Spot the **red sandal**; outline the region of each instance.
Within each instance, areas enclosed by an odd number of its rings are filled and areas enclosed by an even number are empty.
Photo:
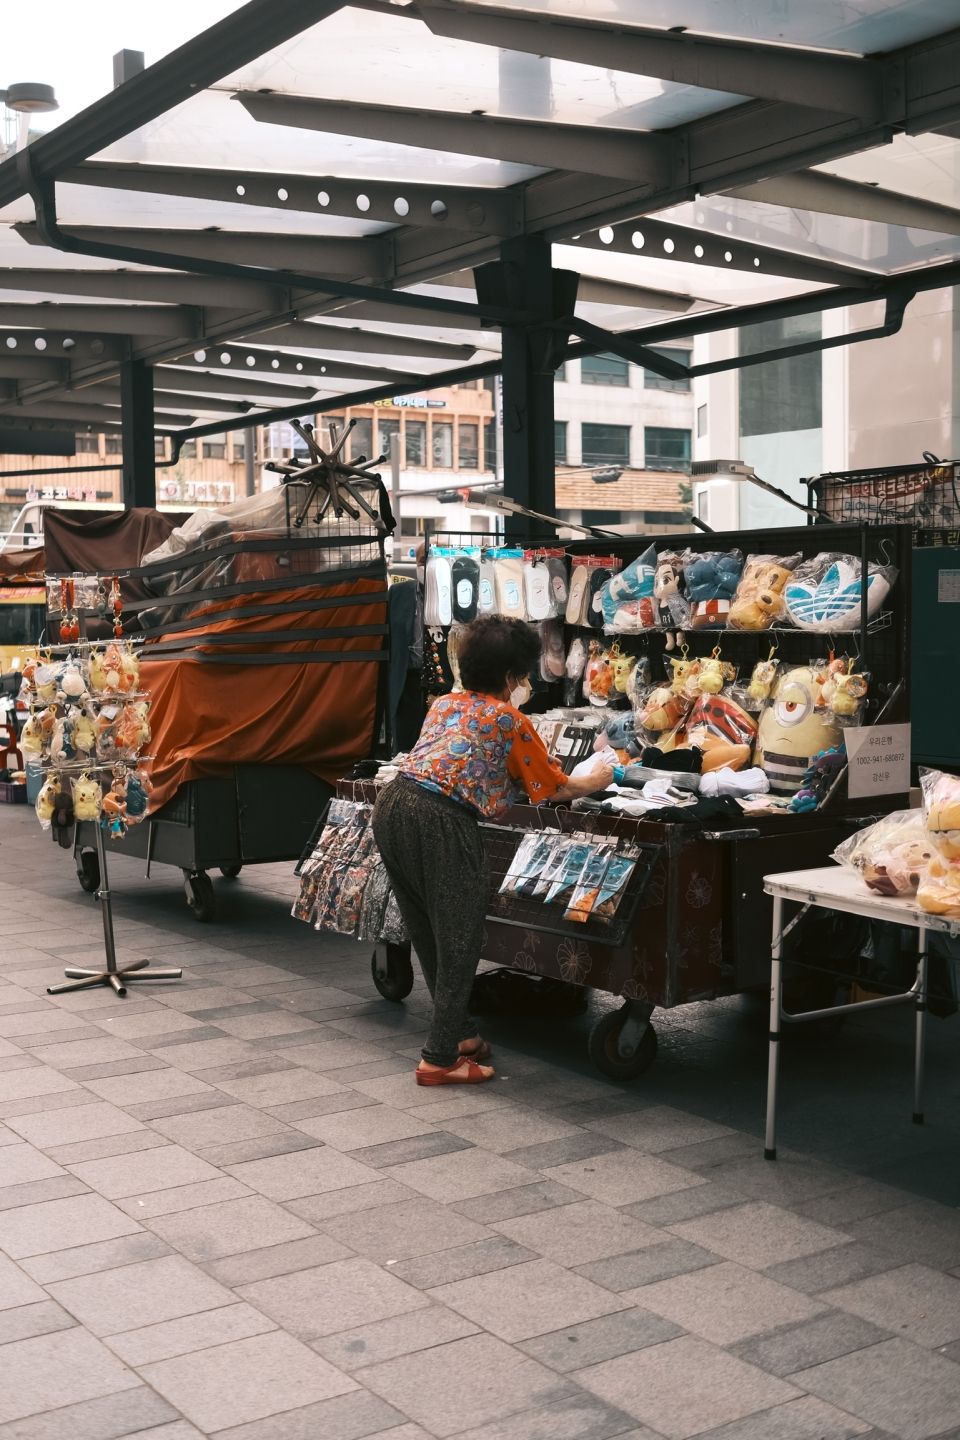
[[[430,1070],[422,1070],[418,1068],[415,1072],[415,1081],[419,1086],[433,1086],[451,1084],[476,1084],[483,1083],[493,1078],[493,1074],[488,1074],[470,1057],[462,1055],[454,1065],[440,1069]]]

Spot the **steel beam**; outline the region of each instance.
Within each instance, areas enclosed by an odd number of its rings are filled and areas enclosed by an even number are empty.
[[[315,357],[308,355],[289,354],[282,351],[224,344],[176,357],[176,365],[204,369],[219,362],[227,373],[248,375],[252,384],[256,384],[259,375],[294,375],[306,380],[310,378],[319,379],[331,374],[350,379],[371,380],[392,375],[399,380],[421,380],[426,389],[432,377],[428,374],[392,367],[386,373],[383,368],[341,361],[334,356]]]
[[[223,373],[199,372],[173,366],[157,366],[154,370],[155,382],[164,392],[169,391],[217,395],[234,395],[259,403],[265,400],[277,403],[299,399],[306,401],[316,392],[316,386],[287,383],[273,383],[258,373],[238,375]]]
[[[280,287],[246,280],[235,280],[138,270],[73,270],[0,268],[0,292],[15,290],[66,296],[103,297],[108,299],[229,308],[278,308],[284,304],[286,291]]]
[[[414,309],[404,309],[401,316],[394,305],[389,300],[379,301],[362,301],[349,303],[328,312],[329,318],[340,317],[379,323],[401,323],[437,329],[449,328],[451,322],[428,308],[421,311]],[[456,329],[471,330],[483,329],[480,314],[455,321]]]
[[[942,234],[960,234],[960,209],[850,180],[821,171],[799,171],[742,187],[725,189],[722,193],[740,199],[894,226],[922,229]]]
[[[196,198],[321,215],[334,215],[396,225],[454,229],[508,236],[522,232],[522,203],[516,191],[444,184],[398,183],[324,175],[314,176],[245,170],[230,171],[94,161],[63,173],[58,179],[66,183]]]
[[[650,289],[646,287],[615,281],[581,276],[577,294],[578,303],[599,304],[628,308],[684,313],[694,305],[703,302],[697,297],[674,292]],[[441,286],[474,291],[473,271],[464,270],[436,278],[432,283]]]
[[[74,331],[107,334],[179,337],[198,334],[199,312],[180,306],[105,306],[46,303],[40,304],[0,304],[0,326],[47,326],[66,335]]]
[[[234,96],[257,122],[315,130],[384,142],[554,169],[575,170],[655,185],[671,184],[678,160],[672,139],[643,132],[514,119],[486,114],[471,114],[352,102],[339,102],[283,95],[240,92]]]
[[[155,453],[154,437],[155,415],[152,368],[142,360],[128,360],[122,366],[120,375],[122,442],[122,492],[125,510],[139,506],[152,507],[156,504]]]
[[[259,330],[256,337],[257,342],[315,350],[342,349],[350,352],[408,356],[418,358],[447,360],[470,359],[475,353],[475,346],[456,344],[426,337],[371,331],[365,328],[337,327],[304,321]],[[398,312],[397,321],[402,322],[402,316]]]
[[[81,332],[56,332],[52,331],[0,328],[0,354],[9,359],[29,356],[35,358],[39,356],[49,360],[81,360],[106,361],[122,359],[127,349],[126,341],[115,336]]]
[[[284,235],[271,231],[244,233],[229,231],[176,230],[140,228],[70,226],[68,235],[82,246],[109,245],[170,255],[173,269],[175,256],[187,256],[241,266],[262,267],[269,270],[295,267],[306,276],[344,276],[369,275],[375,278],[386,278],[391,274],[392,263],[389,246],[380,236],[371,236],[347,239],[305,235]],[[48,246],[36,223],[15,224],[14,229],[29,245]]]
[[[182,411],[234,414],[244,413],[253,408],[254,403],[248,399],[241,401],[230,401],[221,397],[192,395],[156,388],[153,394],[154,405],[171,412]],[[123,392],[122,382],[114,384],[108,382],[79,387],[56,395],[51,392],[51,398],[65,401],[109,405],[122,404]],[[43,395],[27,403],[43,404]],[[156,376],[157,381],[161,378],[159,370]]]
[[[776,275],[819,284],[872,285],[877,280],[877,273],[850,266],[812,259],[794,252],[739,240],[703,229],[645,217],[640,220],[573,237],[567,243],[577,247],[702,265],[722,269],[739,270],[762,275]]]
[[[90,404],[72,403],[59,399],[47,401],[40,395],[33,404],[2,402],[4,413],[38,418],[75,421],[82,424],[97,426],[99,422],[121,423],[120,407],[107,407]],[[169,412],[156,412],[154,419],[157,424],[165,424],[171,427],[181,427],[192,422],[196,416]]]
[[[690,33],[682,26],[670,30],[593,21],[579,16],[525,16],[512,9],[490,5],[435,4],[428,0],[418,0],[413,7],[389,12],[416,16],[436,35],[617,71],[652,77],[676,84],[756,98],[778,100],[874,120],[883,116],[887,89],[899,78],[880,62],[814,50]]]
[[[21,356],[7,358],[8,352],[4,349],[0,349],[0,378],[11,379],[18,382],[45,381],[66,382],[69,378],[70,368],[68,360],[45,359]]]
[[[340,0],[250,0],[221,21],[202,32],[90,106],[70,121],[37,138],[29,146],[36,172],[51,176],[92,156],[275,47],[343,8]],[[23,171],[17,155],[0,164],[0,209],[28,192]]]

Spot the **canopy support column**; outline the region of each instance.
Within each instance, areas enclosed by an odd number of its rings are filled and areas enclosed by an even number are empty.
[[[153,374],[151,366],[144,360],[124,361],[121,367],[122,480],[122,496],[124,508],[155,507],[156,501]]]
[[[548,323],[573,312],[578,275],[552,269],[550,245],[538,236],[524,236],[503,243],[500,260],[475,271],[479,305],[543,316],[544,326],[502,324],[502,388],[504,495],[531,509],[547,514],[555,514],[554,377],[569,339],[562,329],[550,328]],[[518,520],[515,528],[537,528],[535,523]]]

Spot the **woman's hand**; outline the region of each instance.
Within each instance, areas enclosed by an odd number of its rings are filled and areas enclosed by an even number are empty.
[[[562,801],[588,796],[605,789],[613,782],[614,776],[613,765],[598,757],[586,772],[576,777],[568,777],[565,784],[551,797],[555,800]]]

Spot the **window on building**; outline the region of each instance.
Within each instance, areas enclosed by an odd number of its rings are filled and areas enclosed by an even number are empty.
[[[479,460],[478,447],[478,427],[475,423],[460,421],[458,428],[458,465],[460,469],[477,469]]]
[[[820,351],[776,361],[749,366],[741,370],[739,388],[740,431],[742,437],[820,429],[822,422],[822,356]],[[821,338],[821,319],[820,315],[807,315],[766,322],[740,328],[739,347],[741,355],[754,354]]]
[[[554,453],[555,463],[567,464],[567,421],[554,421]]]
[[[645,427],[644,438],[645,468],[656,470],[689,470],[691,454],[691,432],[685,429],[661,427]]]
[[[609,354],[601,354],[584,357],[581,362],[581,379],[584,384],[619,386],[624,387],[629,386],[629,363],[616,355]]]
[[[161,436],[155,436],[154,443],[155,459],[161,460],[166,458],[167,449],[165,437]]]
[[[608,425],[583,422],[581,429],[581,449],[582,463],[587,466],[618,464],[624,465],[629,463],[630,440],[630,426]]]
[[[99,453],[99,438],[98,434],[90,432],[77,432],[76,437],[76,447],[77,451],[89,454],[95,454]]]
[[[106,455],[121,456],[123,452],[122,437],[118,435],[107,435],[105,438],[105,451]]]
[[[234,462],[241,462],[245,460],[246,456],[246,438],[234,437],[232,444],[232,457]]]
[[[224,439],[213,440],[205,439],[202,443],[202,450],[203,458],[208,459],[224,459],[226,456],[226,443]]]
[[[399,436],[401,431],[401,424],[400,417],[387,415],[380,413],[377,418],[377,430],[376,455],[384,454],[389,458],[391,451],[391,442],[393,434]]]
[[[432,464],[434,468],[452,468],[453,460],[453,427],[451,422],[432,420],[431,425],[431,446]]]
[[[425,420],[412,420],[407,418],[405,424],[405,459],[407,467],[425,468],[427,463],[426,454],[426,443],[427,425]]]
[[[672,512],[666,511],[644,511],[644,519],[647,524],[669,525],[679,529],[689,528],[688,522],[689,518],[685,512],[677,510]]]
[[[186,440],[183,445],[180,452],[180,459],[192,459],[196,458],[197,452],[197,440]]]
[[[495,474],[497,467],[497,425],[495,420],[491,419],[483,426],[484,444],[484,465],[486,470]]]
[[[690,377],[668,378],[648,369],[644,369],[644,388],[675,392],[690,392]],[[648,348],[653,352],[689,368],[690,360],[689,350],[652,346]]]
[[[697,434],[698,438],[706,435],[708,427],[708,407],[706,403],[697,408],[696,416],[697,420]]]
[[[350,458],[356,462],[362,455],[368,459],[373,458],[373,431],[372,418],[357,418],[356,423],[347,442]]]
[[[567,378],[566,367],[565,361],[558,366],[555,372],[555,382],[565,382]]]

